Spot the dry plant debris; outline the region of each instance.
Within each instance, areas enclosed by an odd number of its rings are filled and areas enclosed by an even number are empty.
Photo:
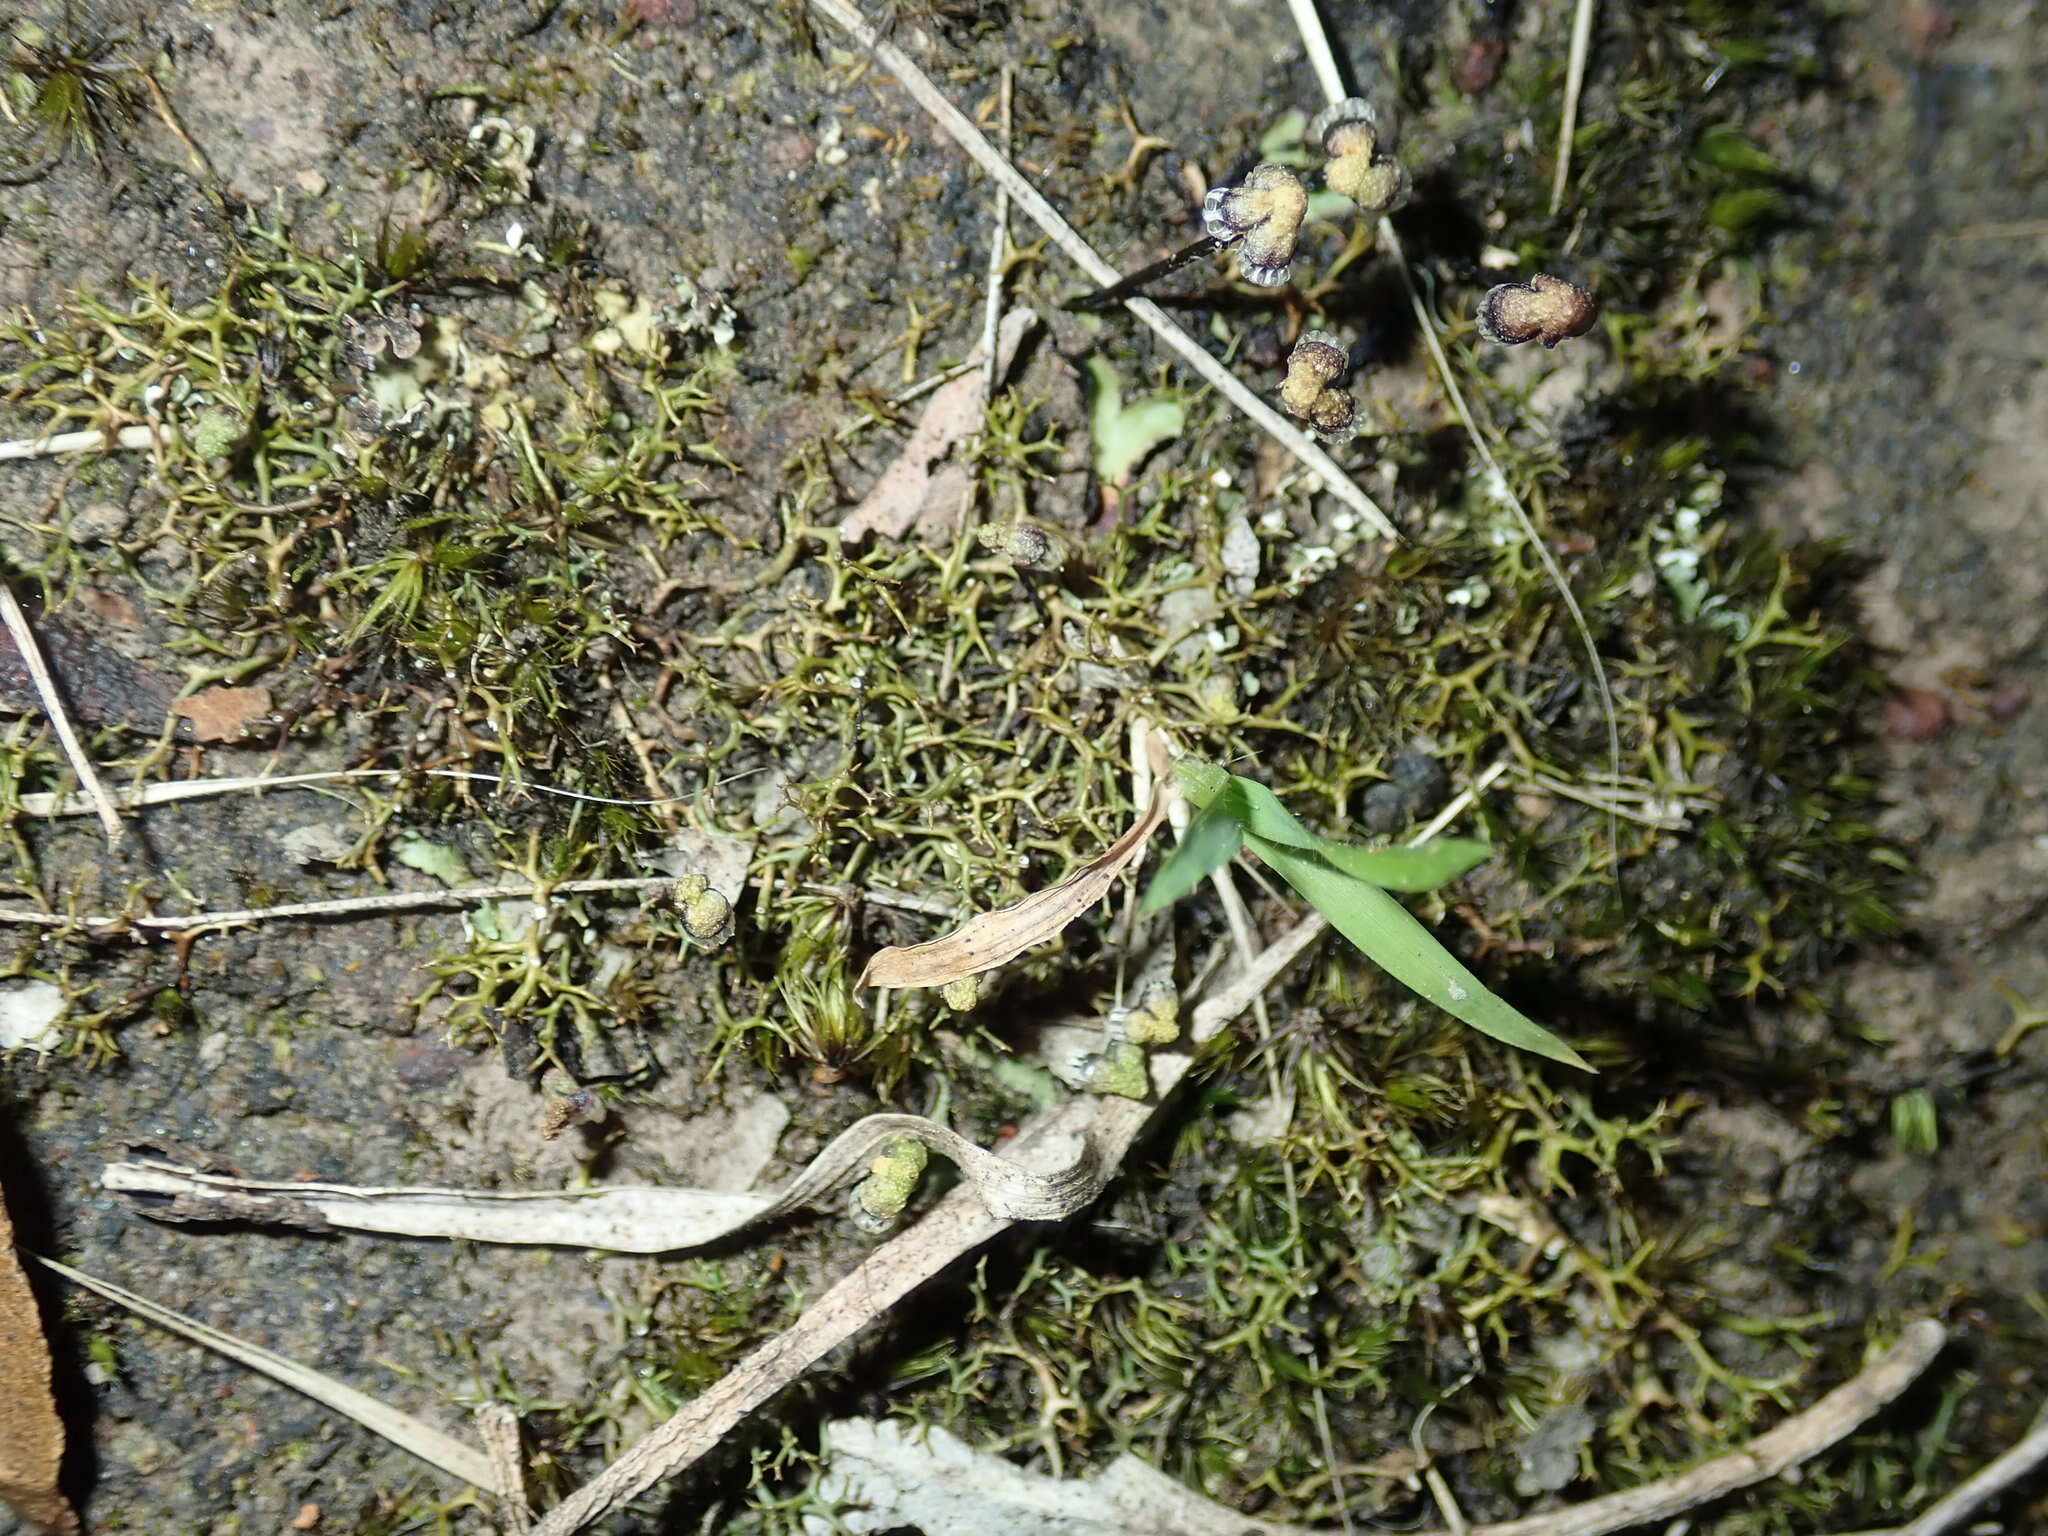
[[[11,1217],[0,1189],[0,1498],[35,1528],[67,1536],[80,1530],[76,1514],[58,1485],[66,1438],[52,1393],[52,1365],[38,1307],[17,1256]]]
[[[919,945],[878,950],[862,973],[859,985],[891,988],[937,987],[995,969],[1035,946],[1049,941],[1106,897],[1119,874],[1136,858],[1167,813],[1174,791],[1170,778],[1162,773],[1155,779],[1154,792],[1144,814],[1107,851],[1054,884],[996,911],[980,914],[948,934]]]
[[[909,439],[860,504],[838,526],[842,545],[855,546],[872,534],[898,539],[919,525],[940,533],[957,525],[972,486],[965,467],[943,463],[956,447],[983,429],[991,379],[998,382],[1008,373],[1021,343],[1038,320],[1033,310],[1013,308],[999,323],[992,370],[979,343],[966,361],[971,367],[934,391]]]
[[[45,1257],[38,1262],[75,1284],[329,1406],[421,1460],[475,1486],[499,1492],[496,1472],[488,1458],[466,1443],[326,1373],[174,1311],[117,1284]]]
[[[1112,1536],[1133,1530],[1167,1528],[1187,1536],[1322,1536],[1327,1529],[1256,1519],[1202,1499],[1132,1456],[1121,1457],[1090,1482],[1064,1482],[1023,1472],[936,1429],[913,1436],[891,1422],[843,1421],[830,1426],[829,1476],[836,1491],[852,1506],[847,1529],[865,1533],[913,1523],[929,1536],[975,1536],[995,1528],[1030,1536]],[[1926,1370],[1947,1338],[1941,1323],[1924,1318],[1908,1325],[1895,1343],[1858,1375],[1810,1407],[1740,1448],[1663,1479],[1617,1494],[1510,1521],[1419,1530],[1411,1536],[1599,1536],[1673,1517],[1793,1469],[1839,1442],[1899,1396]]]
[[[0,615],[20,663],[32,681],[42,707],[70,763],[99,818],[110,849],[122,840],[122,826],[118,812],[100,779],[91,758],[77,734],[60,687],[47,662],[26,615],[5,573],[0,571]]]
[[[210,687],[179,701],[173,706],[174,712],[190,721],[194,738],[201,743],[208,744],[238,740],[267,717],[272,709],[272,690],[262,685]]]
[[[515,1244],[546,1244],[640,1253],[678,1252],[702,1247],[815,1206],[869,1172],[875,1159],[898,1141],[915,1141],[955,1162],[986,1209],[1009,1220],[1059,1220],[1085,1205],[1100,1191],[1103,1174],[1091,1148],[1084,1144],[1072,1164],[1042,1175],[987,1151],[928,1119],[903,1113],[866,1116],[838,1135],[778,1193],[755,1195],[668,1187],[604,1186],[569,1192],[496,1192],[414,1187],[373,1187],[255,1179],[209,1170],[187,1155],[157,1151],[105,1167],[101,1187],[124,1195],[138,1212],[164,1222],[256,1222],[321,1232],[342,1228],[398,1235]]]

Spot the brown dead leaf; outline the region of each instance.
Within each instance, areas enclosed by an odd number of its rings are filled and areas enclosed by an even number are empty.
[[[885,948],[871,957],[858,985],[897,988],[939,986],[1001,966],[1024,951],[1052,938],[1103,899],[1120,873],[1135,859],[1164,817],[1174,794],[1170,776],[1155,778],[1152,799],[1143,816],[1110,849],[1057,883],[996,911],[980,914],[949,934],[916,946]]]
[[[982,369],[976,365],[935,390],[909,439],[860,504],[839,526],[842,546],[856,545],[873,532],[899,539],[923,518],[952,519],[965,496],[968,483],[965,473],[950,466],[936,468],[958,443],[982,429],[986,402]],[[1038,320],[1034,311],[1021,308],[1008,311],[998,326],[996,378],[1004,377],[1024,336]],[[977,365],[984,355],[978,345],[967,361]]]
[[[14,1249],[13,1227],[0,1197],[0,1497],[35,1528],[58,1533],[77,1533],[78,1518],[56,1484],[64,1446],[64,1433],[51,1392],[51,1362],[37,1306]]]
[[[270,689],[260,685],[238,687],[210,687],[175,703],[171,708],[191,722],[194,737],[201,743],[216,743],[237,740],[253,725],[269,714],[272,706]]]

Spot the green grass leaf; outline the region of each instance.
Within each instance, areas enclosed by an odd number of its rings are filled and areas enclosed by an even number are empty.
[[[1185,835],[1158,869],[1140,902],[1140,916],[1151,916],[1193,890],[1207,875],[1227,862],[1242,843],[1243,829],[1229,807],[1217,800],[1201,811],[1191,822]]]
[[[1206,763],[1185,760],[1175,766],[1186,795],[1202,810],[1196,825],[1213,817],[1237,824],[1247,844],[1360,951],[1417,994],[1482,1033],[1520,1049],[1589,1071],[1593,1069],[1566,1043],[1495,995],[1388,893],[1388,889],[1424,890],[1472,867],[1486,852],[1485,846],[1465,839],[1443,839],[1406,849],[1367,849],[1321,838],[1303,826],[1266,787]],[[1148,911],[1174,898],[1154,899],[1174,861],[1170,858],[1146,896]],[[1182,895],[1221,858],[1187,878],[1175,876]],[[1365,871],[1380,871],[1417,883],[1397,885]],[[1222,834],[1205,830],[1209,848],[1220,845]],[[1182,850],[1194,841],[1194,824]]]
[[[1242,806],[1245,833],[1321,856],[1334,867],[1383,889],[1411,893],[1432,890],[1465,873],[1484,860],[1491,850],[1485,843],[1463,838],[1435,838],[1418,846],[1370,848],[1323,838],[1305,828],[1264,785],[1235,777],[1223,799]]]
[[[1569,1045],[1491,992],[1388,893],[1296,848],[1248,835],[1248,845],[1369,958],[1417,994],[1482,1033],[1532,1053],[1589,1071],[1591,1067]]]

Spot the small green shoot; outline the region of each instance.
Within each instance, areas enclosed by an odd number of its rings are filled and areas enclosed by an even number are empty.
[[[1890,1104],[1891,1133],[1900,1149],[1910,1155],[1929,1156],[1939,1150],[1940,1139],[1938,1110],[1933,1095],[1925,1088],[1913,1088],[1895,1097]]]
[[[1538,1055],[1590,1071],[1590,1066],[1569,1046],[1491,992],[1387,893],[1391,890],[1414,892],[1431,889],[1471,869],[1487,855],[1486,845],[1465,839],[1436,839],[1412,848],[1369,849],[1321,838],[1302,825],[1266,787],[1206,763],[1186,761],[1176,765],[1184,789],[1199,811],[1186,837],[1157,873],[1140,910],[1155,912],[1187,892],[1245,843],[1368,957],[1417,994],[1482,1033]]]
[[[1151,395],[1127,405],[1123,402],[1120,383],[1113,368],[1099,356],[1090,356],[1086,363],[1090,384],[1089,412],[1095,474],[1102,483],[1120,483],[1146,455],[1184,431],[1185,413],[1179,401],[1165,394]]]

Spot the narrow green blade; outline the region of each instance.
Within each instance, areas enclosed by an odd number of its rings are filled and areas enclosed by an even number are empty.
[[[1249,845],[1365,955],[1420,996],[1483,1033],[1518,1048],[1591,1072],[1591,1067],[1567,1044],[1492,993],[1388,893],[1297,847],[1247,833]]]
[[[1155,874],[1140,903],[1140,916],[1149,916],[1189,893],[1209,874],[1232,858],[1242,841],[1242,828],[1223,797],[1199,812],[1191,822],[1184,838],[1176,845]]]
[[[1429,892],[1459,877],[1483,862],[1492,851],[1488,844],[1470,838],[1438,837],[1411,847],[1364,848],[1340,843],[1326,843],[1321,852],[1331,865],[1385,890],[1409,893]]]
[[[1490,849],[1481,841],[1459,838],[1436,838],[1414,847],[1367,848],[1323,838],[1303,826],[1269,789],[1253,780],[1234,776],[1222,799],[1240,804],[1244,811],[1243,825],[1248,835],[1320,855],[1333,866],[1384,889],[1411,893],[1431,890],[1469,871],[1488,856]]]

